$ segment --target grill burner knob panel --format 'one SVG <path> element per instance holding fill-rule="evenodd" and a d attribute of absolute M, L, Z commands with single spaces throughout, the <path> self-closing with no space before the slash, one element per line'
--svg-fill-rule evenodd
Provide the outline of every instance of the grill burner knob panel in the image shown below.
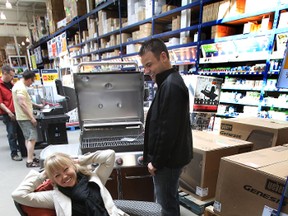
<path fill-rule="evenodd" d="M 137 159 L 137 161 L 139 165 L 143 165 L 144 161 L 144 160 L 143 156 L 139 156 Z"/>
<path fill-rule="evenodd" d="M 120 166 L 121 165 L 123 164 L 123 159 L 119 157 L 120 158 L 117 158 L 115 162 L 116 162 L 116 164 Z"/>

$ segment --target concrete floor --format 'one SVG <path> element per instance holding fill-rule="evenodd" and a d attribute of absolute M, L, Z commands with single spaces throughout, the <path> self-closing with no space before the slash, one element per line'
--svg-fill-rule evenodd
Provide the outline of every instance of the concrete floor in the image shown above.
<path fill-rule="evenodd" d="M 25 160 L 18 162 L 11 160 L 10 155 L 9 145 L 7 140 L 5 127 L 2 121 L 0 119 L 0 177 L 1 175 L 0 182 L 0 211 L 1 211 L 0 215 L 11 216 L 15 216 L 19 215 L 19 214 L 14 205 L 11 195 L 12 192 L 22 180 L 26 175 L 31 168 L 27 169 L 25 165 L 26 161 Z M 69 144 L 74 144 L 78 143 L 79 139 L 79 135 L 80 129 L 72 131 L 67 131 L 68 139 Z M 196 216 L 191 211 L 181 206 L 181 216 Z M 36 150 L 35 153 L 39 157 L 41 150 Z"/>

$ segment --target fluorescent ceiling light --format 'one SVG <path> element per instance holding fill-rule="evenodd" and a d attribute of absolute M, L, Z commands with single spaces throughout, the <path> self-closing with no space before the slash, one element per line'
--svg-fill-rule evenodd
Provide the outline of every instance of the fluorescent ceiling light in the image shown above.
<path fill-rule="evenodd" d="M 2 10 L 0 14 L 0 19 L 5 20 L 7 19 L 5 14 L 4 14 Z"/>
<path fill-rule="evenodd" d="M 6 8 L 11 9 L 12 9 L 12 4 L 8 1 L 10 0 L 7 0 L 6 3 Z"/>
<path fill-rule="evenodd" d="M 23 46 L 25 46 L 25 42 L 23 40 L 21 44 Z"/>

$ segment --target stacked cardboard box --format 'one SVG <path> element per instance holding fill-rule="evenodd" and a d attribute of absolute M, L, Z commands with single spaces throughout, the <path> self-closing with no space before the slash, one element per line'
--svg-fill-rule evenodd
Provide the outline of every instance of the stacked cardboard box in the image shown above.
<path fill-rule="evenodd" d="M 244 24 L 243 33 L 244 34 L 258 31 L 260 26 L 257 22 L 248 22 Z"/>
<path fill-rule="evenodd" d="M 212 26 L 211 31 L 211 39 L 215 38 L 219 38 L 235 34 L 235 28 L 233 27 L 221 25 L 214 25 L 216 26 Z"/>
<path fill-rule="evenodd" d="M 218 19 L 221 19 L 233 16 L 236 16 L 245 12 L 245 6 L 246 0 L 225 0 L 219 2 Z"/>
<path fill-rule="evenodd" d="M 240 14 L 243 14 L 245 11 L 246 0 L 230 0 L 229 16 L 236 16 Z"/>
<path fill-rule="evenodd" d="M 285 181 L 287 177 L 288 157 L 288 148 L 284 146 L 278 146 L 251 152 L 222 158 L 221 160 L 217 184 L 214 208 L 215 212 L 222 216 L 232 215 L 237 216 L 275 215 L 284 187 Z M 284 215 L 288 215 L 288 206 L 284 205 L 281 211 Z"/>
<path fill-rule="evenodd" d="M 224 0 L 222 1 L 210 4 L 204 5 L 203 10 L 202 22 L 207 22 L 219 19 L 228 18 L 226 17 L 236 16 L 245 12 L 245 0 Z"/>
<path fill-rule="evenodd" d="M 132 37 L 132 35 L 128 33 L 121 33 L 121 37 L 122 41 L 120 41 L 120 35 L 119 33 L 116 37 L 116 44 L 124 43 L 128 42 L 128 39 Z"/>
<path fill-rule="evenodd" d="M 288 143 L 288 135 L 287 137 L 288 129 L 288 125 L 286 121 L 281 121 L 277 120 L 256 118 L 251 117 L 249 118 L 222 119 L 220 127 L 220 134 L 226 136 L 236 138 L 253 142 L 253 150 L 261 149 L 284 144 Z"/>
<path fill-rule="evenodd" d="M 178 7 L 175 7 L 177 6 L 165 4 L 163 5 L 162 6 L 162 13 L 169 11 Z"/>
<path fill-rule="evenodd" d="M 63 0 L 64 7 L 66 18 L 67 23 L 71 22 L 75 17 L 81 16 L 87 13 L 86 0 Z"/>
<path fill-rule="evenodd" d="M 180 24 L 181 20 L 181 17 L 178 15 L 174 17 L 172 17 L 172 31 L 175 30 L 181 29 L 180 28 L 181 22 Z"/>
<path fill-rule="evenodd" d="M 147 24 L 143 24 L 139 26 L 139 30 L 137 31 L 132 32 L 132 36 L 133 40 L 135 40 L 147 37 L 152 36 L 152 23 L 145 23 Z M 155 24 L 154 27 L 154 34 L 157 34 L 162 33 L 162 26 L 157 24 Z"/>
<path fill-rule="evenodd" d="M 180 187 L 184 190 L 189 192 L 194 195 L 201 200 L 206 200 L 210 198 L 214 198 L 215 194 L 217 179 L 221 157 L 237 154 L 245 152 L 251 151 L 252 147 L 252 143 L 247 141 L 239 140 L 234 138 L 230 138 L 207 132 L 192 130 L 193 140 L 193 151 L 194 153 L 193 158 L 189 164 L 184 168 L 180 178 Z"/>
<path fill-rule="evenodd" d="M 95 19 L 91 19 L 87 18 L 88 31 L 89 39 L 91 39 L 97 37 L 96 21 Z"/>
<path fill-rule="evenodd" d="M 118 22 L 119 24 L 119 20 L 114 22 L 113 20 L 113 23 L 111 18 L 117 18 L 118 16 L 118 14 L 113 12 L 113 11 L 104 10 L 100 10 L 98 13 L 98 24 L 97 22 L 99 35 L 100 36 L 104 34 L 108 33 L 108 28 L 110 29 L 111 31 L 111 26 L 112 22 L 113 24 Z M 107 22 L 108 19 L 110 19 L 110 26 L 108 27 Z M 122 21 L 125 22 L 125 19 Z"/>
<path fill-rule="evenodd" d="M 222 19 L 229 16 L 230 8 L 230 0 L 224 0 L 219 2 L 218 14 L 217 19 Z"/>
<path fill-rule="evenodd" d="M 113 31 L 120 28 L 120 25 L 119 18 L 110 18 L 112 17 L 109 18 L 106 20 L 107 30 L 109 32 Z"/>
<path fill-rule="evenodd" d="M 57 22 L 65 18 L 64 6 L 63 1 L 55 0 L 48 0 L 46 1 L 47 13 L 47 17 L 48 21 L 49 29 L 50 34 L 54 33 L 57 29 Z"/>
<path fill-rule="evenodd" d="M 217 3 L 207 4 L 209 5 L 204 5 L 203 9 L 202 22 L 207 22 L 212 21 L 217 19 L 219 7 L 219 2 L 215 2 Z"/>

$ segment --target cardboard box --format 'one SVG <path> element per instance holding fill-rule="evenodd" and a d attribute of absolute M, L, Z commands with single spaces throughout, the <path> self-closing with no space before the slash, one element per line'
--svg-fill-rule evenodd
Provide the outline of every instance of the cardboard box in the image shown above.
<path fill-rule="evenodd" d="M 258 26 L 257 22 L 248 22 L 244 24 L 243 33 L 244 34 L 257 31 L 258 30 Z"/>
<path fill-rule="evenodd" d="M 224 0 L 219 2 L 218 19 L 221 19 L 233 16 L 236 16 L 245 12 L 245 6 L 246 0 Z"/>
<path fill-rule="evenodd" d="M 214 208 L 215 212 L 222 216 L 226 216 L 231 215 L 236 216 L 277 215 L 272 213 L 272 209 L 277 209 L 287 176 L 288 158 L 288 148 L 283 146 L 278 146 L 247 153 L 225 157 L 221 159 L 220 167 L 217 184 Z M 283 205 L 281 212 L 288 214 L 288 205 Z"/>
<path fill-rule="evenodd" d="M 120 35 L 119 33 L 116 37 L 116 44 L 125 43 L 129 41 L 127 40 L 133 36 L 129 33 L 121 33 L 121 36 L 122 42 L 120 42 Z"/>
<path fill-rule="evenodd" d="M 75 17 L 80 16 L 81 16 L 87 13 L 86 0 L 73 0 L 75 1 L 67 0 L 63 0 L 64 9 L 66 16 L 67 21 L 68 23 L 72 21 Z"/>
<path fill-rule="evenodd" d="M 201 200 L 206 200 L 215 196 L 216 185 L 220 162 L 221 157 L 237 154 L 245 152 L 251 151 L 253 143 L 232 138 L 222 136 L 209 132 L 200 131 L 192 130 L 193 142 L 193 158 L 189 164 L 184 168 L 182 173 L 180 177 L 180 186 L 182 189 L 191 193 Z"/>
<path fill-rule="evenodd" d="M 207 22 L 211 21 L 216 20 L 218 16 L 219 6 L 220 3 L 218 2 L 210 4 L 207 5 L 204 5 L 203 9 L 202 22 Z"/>
<path fill-rule="evenodd" d="M 230 3 L 229 16 L 238 16 L 236 15 L 243 14 L 245 12 L 245 8 L 246 0 L 230 0 Z"/>
<path fill-rule="evenodd" d="M 216 38 L 224 37 L 227 36 L 235 34 L 235 28 L 233 27 L 221 25 L 214 25 L 216 26 L 212 26 L 211 31 L 211 39 Z"/>
<path fill-rule="evenodd" d="M 177 8 L 177 6 L 165 4 L 163 5 L 162 6 L 162 13 L 169 11 L 173 9 Z"/>
<path fill-rule="evenodd" d="M 180 16 L 174 16 L 176 17 L 172 17 L 172 31 L 175 30 L 181 29 L 180 28 L 180 23 L 181 21 Z"/>
<path fill-rule="evenodd" d="M 89 39 L 94 38 L 96 31 L 97 33 L 96 25 L 96 21 L 95 19 L 91 19 L 87 18 L 88 31 Z"/>
<path fill-rule="evenodd" d="M 288 143 L 288 123 L 285 121 L 274 120 L 268 119 L 264 119 L 253 117 L 248 118 L 223 119 L 222 118 L 220 128 L 220 134 L 222 135 L 236 138 L 253 142 L 253 150 L 261 149 L 284 144 Z"/>
<path fill-rule="evenodd" d="M 222 19 L 229 16 L 230 8 L 230 0 L 222 0 L 224 1 L 220 1 L 219 4 L 218 15 L 217 19 Z"/>
<path fill-rule="evenodd" d="M 65 17 L 65 15 L 63 1 L 51 0 L 47 0 L 46 3 L 47 13 L 47 17 L 49 28 L 50 35 L 51 34 L 53 34 L 57 29 L 57 22 L 64 19 Z"/>
<path fill-rule="evenodd" d="M 183 45 L 184 44 L 192 42 L 192 38 L 190 37 L 183 37 L 182 40 Z"/>
<path fill-rule="evenodd" d="M 273 20 L 269 17 L 265 17 L 267 18 L 262 18 L 262 19 L 260 27 L 260 31 L 266 31 L 272 29 L 273 24 Z"/>

